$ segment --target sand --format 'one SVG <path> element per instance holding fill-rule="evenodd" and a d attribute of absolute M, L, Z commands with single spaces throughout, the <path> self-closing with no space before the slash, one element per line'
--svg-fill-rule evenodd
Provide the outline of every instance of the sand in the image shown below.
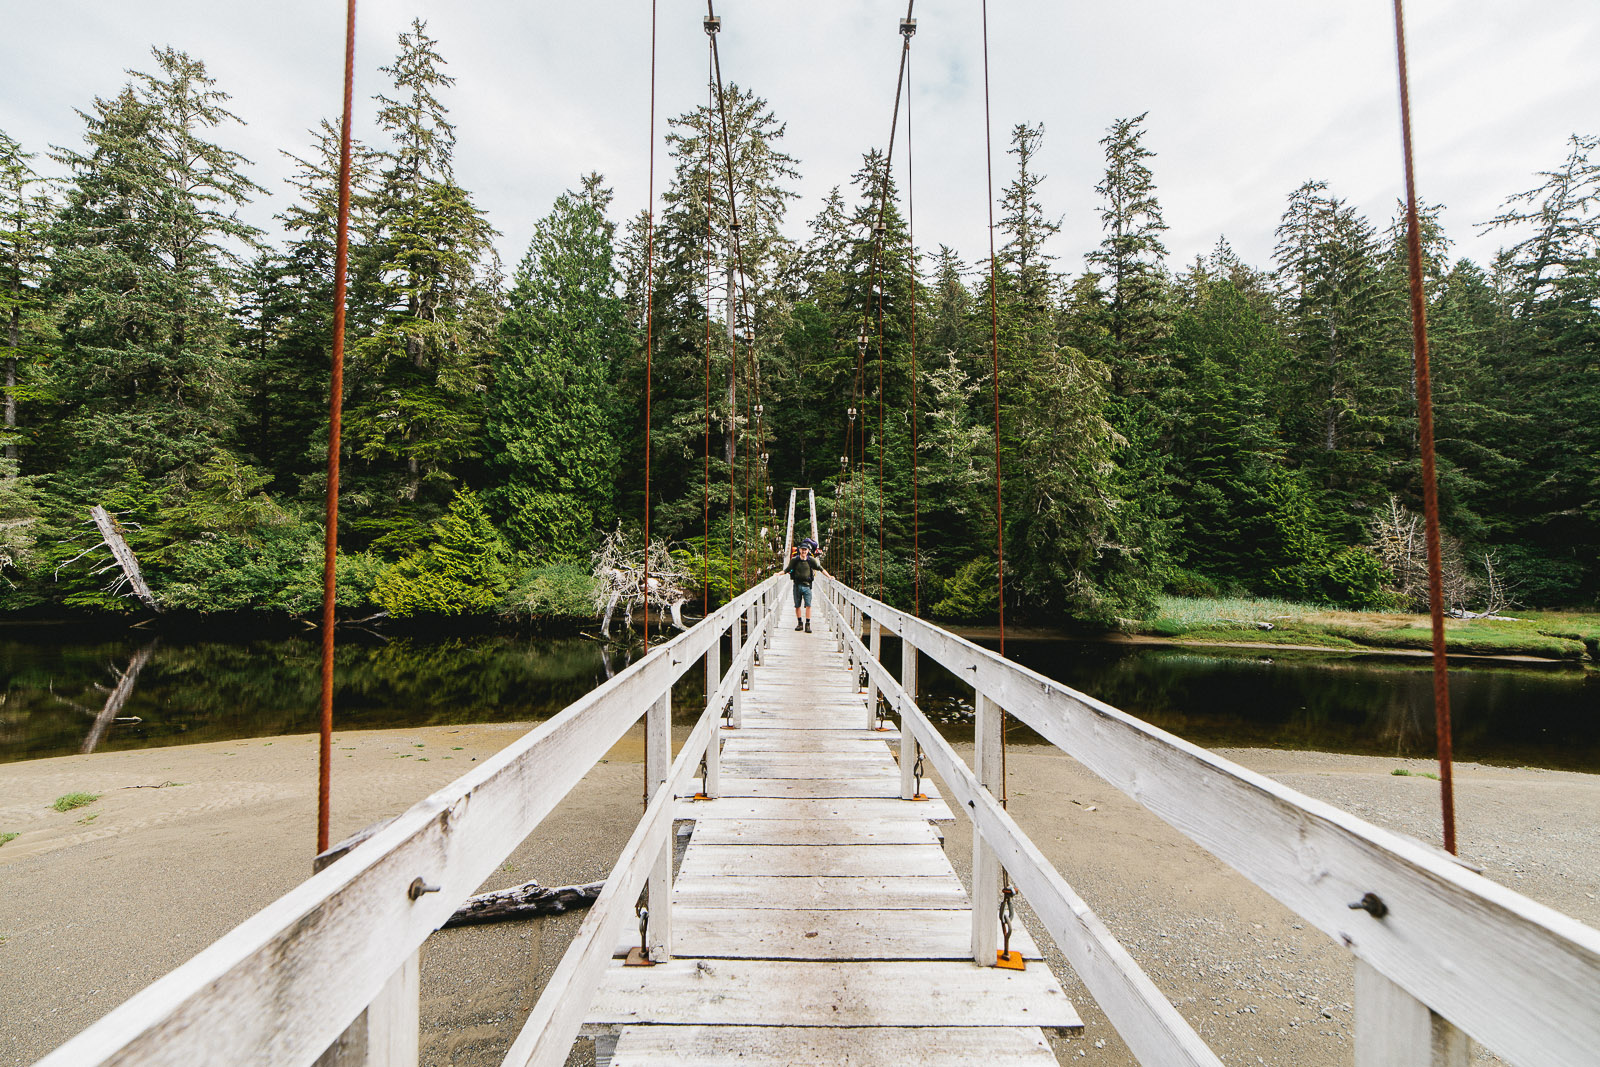
<path fill-rule="evenodd" d="M 0 831 L 20 834 L 0 849 L 0 1065 L 31 1063 L 306 877 L 315 843 L 316 742 L 307 735 L 73 757 L 0 765 Z M 1228 1064 L 1283 1063 L 1320 1067 L 1352 1063 L 1352 960 L 1343 950 L 1153 816 L 1053 749 L 1013 747 L 1010 758 L 1011 810 L 1025 829 Z M 1456 769 L 1462 852 L 1488 876 L 1596 927 L 1600 918 L 1600 776 L 1464 764 Z M 497 1064 L 582 915 L 436 933 L 423 949 L 423 1063 L 456 1067 Z M 335 738 L 333 839 L 407 807 L 519 735 L 525 726 L 499 724 L 348 733 Z M 640 811 L 639 739 L 620 743 L 487 884 L 490 889 L 531 879 L 559 885 L 603 878 Z M 1437 840 L 1437 784 L 1425 778 L 1392 776 L 1394 768 L 1429 769 L 1415 761 L 1273 750 L 1229 750 L 1226 757 L 1391 829 Z M 1059 956 L 1052 960 L 1087 1024 L 1082 1036 L 1056 1041 L 1061 1062 L 1121 1067 L 1134 1062 Z M 963 874 L 970 862 L 970 829 L 956 825 L 946 846 Z M 73 791 L 102 794 L 95 803 L 66 813 L 51 809 L 54 798 Z"/>

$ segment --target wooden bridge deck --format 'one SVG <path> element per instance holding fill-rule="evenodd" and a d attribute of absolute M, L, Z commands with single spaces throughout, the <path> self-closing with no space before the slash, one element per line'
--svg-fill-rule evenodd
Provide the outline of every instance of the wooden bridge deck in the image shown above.
<path fill-rule="evenodd" d="M 819 617 L 814 634 L 799 633 L 780 620 L 744 700 L 742 728 L 723 731 L 720 799 L 679 802 L 677 817 L 695 824 L 672 891 L 672 961 L 648 967 L 626 967 L 614 959 L 589 1010 L 586 1032 L 596 1037 L 601 1059 L 613 1039 L 615 1067 L 655 1064 L 1051 1064 L 1056 1062 L 1040 1029 L 1081 1027 L 1078 1016 L 1019 922 L 1012 943 L 1032 964 L 1020 972 L 973 964 L 970 901 L 941 847 L 936 823 L 952 817 L 929 781 L 926 801 L 901 800 L 900 772 L 890 747 L 900 734 L 866 729 L 866 701 Z"/>

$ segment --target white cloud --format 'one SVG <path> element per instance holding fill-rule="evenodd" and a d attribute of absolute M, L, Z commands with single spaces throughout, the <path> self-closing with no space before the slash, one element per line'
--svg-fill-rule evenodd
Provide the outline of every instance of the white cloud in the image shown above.
<path fill-rule="evenodd" d="M 1043 122 L 1046 210 L 1065 219 L 1057 250 L 1070 270 L 1099 238 L 1092 188 L 1102 167 L 1098 139 L 1113 118 L 1145 112 L 1173 262 L 1179 265 L 1226 234 L 1246 260 L 1266 263 L 1285 196 L 1305 178 L 1320 177 L 1383 225 L 1401 189 L 1392 28 L 1387 4 L 1288 4 L 1266 0 L 1197 4 L 1183 0 L 1130 0 L 1117 4 L 998 0 L 989 7 L 996 190 L 1009 179 L 1008 132 L 1016 122 Z M 392 58 L 395 37 L 415 14 L 425 18 L 459 84 L 446 96 L 459 131 L 458 174 L 503 232 L 501 254 L 512 265 L 554 196 L 588 170 L 602 170 L 617 190 L 616 214 L 629 216 L 646 202 L 650 6 L 642 0 L 560 4 L 419 0 L 404 6 L 368 1 L 360 7 L 358 132 L 371 133 L 370 97 L 387 83 L 377 68 Z M 149 69 L 149 46 L 170 44 L 204 60 L 249 126 L 224 133 L 279 201 L 253 206 L 250 218 L 264 225 L 281 205 L 288 166 L 277 150 L 306 151 L 309 128 L 339 109 L 344 6 L 327 0 L 240 5 L 192 0 L 63 0 L 31 5 L 12 0 L 0 49 L 0 126 L 33 150 L 79 142 L 82 127 L 73 110 L 118 90 L 129 67 Z M 1586 0 L 1509 5 L 1493 0 L 1413 0 L 1408 10 L 1420 195 L 1448 206 L 1444 222 L 1460 253 L 1486 260 L 1504 237 L 1474 232 L 1507 195 L 1535 184 L 1533 172 L 1559 163 L 1567 134 L 1599 132 L 1600 6 Z M 847 183 L 864 150 L 886 139 L 899 49 L 900 0 L 817 0 L 805 4 L 737 3 L 721 3 L 723 76 L 764 94 L 789 127 L 787 145 L 805 174 L 791 223 L 797 235 L 830 187 Z M 986 252 L 980 26 L 971 0 L 922 0 L 913 55 L 917 223 L 923 247 L 949 242 L 971 260 Z M 705 99 L 706 48 L 699 5 L 659 3 L 657 126 Z M 657 192 L 670 178 L 670 163 L 657 142 Z"/>

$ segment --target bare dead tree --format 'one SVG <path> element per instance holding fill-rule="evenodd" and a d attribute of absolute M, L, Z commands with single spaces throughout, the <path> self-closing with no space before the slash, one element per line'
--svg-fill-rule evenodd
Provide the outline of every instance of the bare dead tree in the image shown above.
<path fill-rule="evenodd" d="M 648 590 L 646 586 L 646 552 L 620 527 L 608 535 L 593 555 L 593 574 L 596 579 L 595 608 L 599 617 L 601 637 L 608 638 L 612 617 L 620 607 L 625 624 L 631 628 L 634 610 L 642 605 L 647 612 L 652 604 L 669 609 L 675 627 L 682 629 L 681 608 L 687 598 L 686 589 L 692 577 L 684 566 L 673 557 L 666 541 L 652 541 L 648 553 Z"/>

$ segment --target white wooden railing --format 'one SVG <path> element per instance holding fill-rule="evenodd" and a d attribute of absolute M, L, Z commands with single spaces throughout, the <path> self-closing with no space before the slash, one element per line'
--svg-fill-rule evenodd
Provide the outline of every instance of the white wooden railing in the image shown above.
<path fill-rule="evenodd" d="M 704 791 L 717 794 L 720 713 L 731 699 L 735 723 L 742 714 L 741 681 L 781 613 L 774 600 L 782 577 L 774 575 L 649 654 L 462 777 L 430 796 L 39 1062 L 38 1067 L 247 1064 L 263 1067 L 305 1067 L 317 1061 L 415 1067 L 417 1061 L 418 947 L 481 885 L 643 714 L 652 798 L 609 878 L 504 1061 L 509 1066 L 564 1064 L 613 949 L 636 924 L 635 903 L 648 885 L 650 955 L 658 961 L 669 957 L 673 803 L 705 762 Z M 673 683 L 702 660 L 706 671 L 707 705 L 675 760 L 671 759 L 670 700 Z M 338 1039 L 364 1012 L 366 1034 L 342 1060 Z M 732 653 L 726 673 L 719 667 L 721 640 L 732 633 Z"/>
<path fill-rule="evenodd" d="M 902 796 L 909 798 L 918 746 L 974 825 L 973 954 L 979 964 L 994 964 L 996 913 L 1002 865 L 1142 1065 L 1216 1065 L 1218 1060 L 995 799 L 990 787 L 998 784 L 1001 708 L 1172 825 L 1350 950 L 1356 965 L 1356 1062 L 1359 1067 L 1465 1067 L 1471 1038 L 1517 1067 L 1573 1067 L 1600 1062 L 1600 932 L 1469 871 L 1444 851 L 1381 828 L 1302 794 L 834 581 L 822 578 L 818 592 L 853 671 L 865 666 L 869 676 L 867 718 L 875 717 L 878 691 L 901 718 Z M 976 714 L 975 772 L 959 759 L 914 701 L 919 650 L 974 689 Z M 901 681 L 896 681 L 878 655 L 884 629 L 902 638 Z"/>

